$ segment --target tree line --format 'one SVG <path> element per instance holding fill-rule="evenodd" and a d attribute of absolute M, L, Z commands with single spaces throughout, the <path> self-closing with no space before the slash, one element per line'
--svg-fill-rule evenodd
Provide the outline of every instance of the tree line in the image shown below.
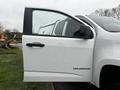
<path fill-rule="evenodd" d="M 120 20 L 120 5 L 117 6 L 117 7 L 109 9 L 99 9 L 92 13 L 92 14 L 96 14 L 100 16 L 104 16 L 113 17 Z"/>

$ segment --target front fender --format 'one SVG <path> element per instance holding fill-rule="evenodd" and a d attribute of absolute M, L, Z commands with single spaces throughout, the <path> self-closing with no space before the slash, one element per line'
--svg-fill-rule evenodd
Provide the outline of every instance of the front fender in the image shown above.
<path fill-rule="evenodd" d="M 101 71 L 104 66 L 109 65 L 120 66 L 120 58 L 116 59 L 107 59 L 101 60 L 98 62 L 97 63 L 94 67 L 93 70 L 93 82 L 95 86 L 100 87 L 100 75 Z"/>

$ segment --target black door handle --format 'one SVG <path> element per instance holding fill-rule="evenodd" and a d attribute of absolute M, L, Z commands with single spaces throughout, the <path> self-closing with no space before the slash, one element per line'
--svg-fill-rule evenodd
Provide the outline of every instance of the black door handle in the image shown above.
<path fill-rule="evenodd" d="M 26 46 L 31 47 L 44 47 L 45 45 L 46 44 L 38 43 L 27 43 Z"/>

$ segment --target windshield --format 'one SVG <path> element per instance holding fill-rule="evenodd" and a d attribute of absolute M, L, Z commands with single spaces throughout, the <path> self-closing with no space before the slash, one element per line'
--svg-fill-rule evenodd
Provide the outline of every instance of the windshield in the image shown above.
<path fill-rule="evenodd" d="M 92 15 L 87 16 L 90 18 L 96 23 L 104 29 L 111 32 L 120 32 L 120 21 L 116 19 L 111 17 L 102 16 Z"/>

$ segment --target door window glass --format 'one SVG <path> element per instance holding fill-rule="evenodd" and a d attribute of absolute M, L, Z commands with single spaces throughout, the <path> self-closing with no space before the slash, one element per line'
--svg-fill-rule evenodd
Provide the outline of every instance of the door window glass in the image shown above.
<path fill-rule="evenodd" d="M 83 24 L 79 22 L 70 17 L 67 16 L 60 13 L 49 11 L 45 11 L 35 10 L 33 11 L 32 26 L 32 34 L 45 35 L 56 36 L 73 37 L 74 33 L 80 29 L 80 25 L 81 25 Z"/>

